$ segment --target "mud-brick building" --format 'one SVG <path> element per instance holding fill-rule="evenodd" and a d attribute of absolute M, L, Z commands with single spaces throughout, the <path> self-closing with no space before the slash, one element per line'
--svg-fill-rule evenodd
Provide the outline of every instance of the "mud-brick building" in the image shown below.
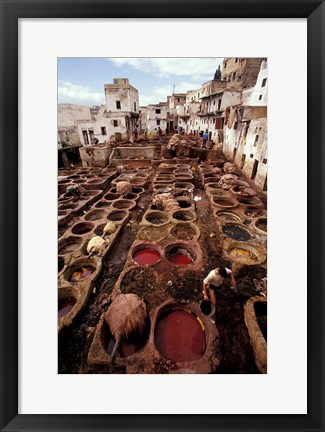
<path fill-rule="evenodd" d="M 80 136 L 79 137 L 78 126 L 79 122 L 92 122 L 92 117 L 90 107 L 74 104 L 62 103 L 64 104 L 58 104 L 58 115 L 57 119 L 58 135 L 58 147 L 60 148 L 68 146 L 77 146 L 81 145 Z"/>
<path fill-rule="evenodd" d="M 267 106 L 244 106 L 228 107 L 225 112 L 224 142 L 223 147 L 223 152 L 227 159 L 233 161 L 245 174 L 249 178 L 253 180 L 258 189 L 262 191 L 266 191 L 267 185 Z"/>
<path fill-rule="evenodd" d="M 132 86 L 127 78 L 113 78 L 113 84 L 105 84 L 104 88 L 105 92 L 106 108 L 106 114 L 109 139 L 114 139 L 117 141 L 130 139 L 136 127 L 138 127 L 139 111 L 139 97 L 138 90 Z"/>
<path fill-rule="evenodd" d="M 264 58 L 236 58 L 224 58 L 223 62 L 222 73 L 222 79 L 227 81 L 227 88 L 231 88 L 239 90 L 244 90 L 242 89 L 253 87 L 255 84 L 260 70 L 261 64 Z"/>
<path fill-rule="evenodd" d="M 179 118 L 177 112 L 177 107 L 185 105 L 186 101 L 186 93 L 173 93 L 172 95 L 168 96 L 167 97 L 167 132 L 170 133 L 173 129 L 179 125 Z"/>
<path fill-rule="evenodd" d="M 223 142 L 224 112 L 228 107 L 240 104 L 241 100 L 241 91 L 233 91 L 229 89 L 217 89 L 216 91 L 203 97 L 201 101 L 201 108 L 198 114 L 200 130 L 208 130 L 209 138 L 212 141 L 216 143 Z"/>
<path fill-rule="evenodd" d="M 146 127 L 149 132 L 154 133 L 158 130 L 159 126 L 161 128 L 164 133 L 167 127 L 167 103 L 165 102 L 160 102 L 157 104 L 152 104 L 148 105 L 147 116 L 147 127 Z"/>

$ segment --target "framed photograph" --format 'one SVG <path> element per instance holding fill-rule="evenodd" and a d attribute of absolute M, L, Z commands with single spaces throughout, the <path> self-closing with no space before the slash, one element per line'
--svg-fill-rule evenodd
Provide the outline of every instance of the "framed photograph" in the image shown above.
<path fill-rule="evenodd" d="M 324 430 L 324 356 L 323 287 L 324 205 L 324 2 L 207 2 L 202 3 L 154 1 L 89 2 L 69 1 L 15 2 L 0 0 L 1 8 L 1 378 L 1 431 L 68 430 L 150 430 L 157 431 L 188 430 Z"/>

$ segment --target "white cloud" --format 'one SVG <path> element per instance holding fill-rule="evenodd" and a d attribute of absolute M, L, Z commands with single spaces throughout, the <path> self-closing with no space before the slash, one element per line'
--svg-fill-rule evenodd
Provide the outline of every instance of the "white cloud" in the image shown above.
<path fill-rule="evenodd" d="M 159 77 L 169 77 L 173 75 L 180 76 L 188 76 L 196 80 L 208 80 L 213 78 L 213 75 L 219 64 L 222 66 L 223 58 L 112 58 L 107 60 L 112 62 L 117 66 L 123 66 L 127 65 L 144 72 L 152 73 Z"/>
<path fill-rule="evenodd" d="M 97 105 L 105 104 L 104 91 L 101 93 L 92 92 L 90 88 L 85 86 L 76 85 L 72 83 L 64 81 L 59 81 L 58 90 L 58 103 L 71 103 L 84 105 L 88 106 Z"/>
<path fill-rule="evenodd" d="M 163 102 L 167 101 L 167 96 L 173 94 L 173 86 L 155 87 L 150 95 L 145 95 L 139 94 L 140 106 L 145 106 L 149 104 L 155 104 L 159 102 Z M 202 86 L 198 83 L 180 82 L 175 84 L 175 93 L 186 93 L 187 91 L 196 89 Z"/>

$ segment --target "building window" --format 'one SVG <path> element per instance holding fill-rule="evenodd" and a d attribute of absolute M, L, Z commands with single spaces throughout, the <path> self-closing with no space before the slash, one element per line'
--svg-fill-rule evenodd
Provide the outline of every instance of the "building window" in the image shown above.
<path fill-rule="evenodd" d="M 264 78 L 262 82 L 262 83 L 261 87 L 265 87 L 267 80 L 267 78 Z"/>
<path fill-rule="evenodd" d="M 244 167 L 246 156 L 245 154 L 242 155 L 241 164 L 241 169 Z"/>
<path fill-rule="evenodd" d="M 134 111 L 136 111 L 136 102 L 134 102 Z"/>
<path fill-rule="evenodd" d="M 254 180 L 256 176 L 258 168 L 258 161 L 256 160 L 255 159 L 254 163 L 251 176 L 251 179 Z"/>
<path fill-rule="evenodd" d="M 254 147 L 258 146 L 257 145 L 258 139 L 259 139 L 259 135 L 257 135 L 255 136 Z"/>
<path fill-rule="evenodd" d="M 113 79 L 113 83 L 116 84 L 118 84 L 118 79 Z"/>
<path fill-rule="evenodd" d="M 225 69 L 227 67 L 227 63 L 225 61 L 224 66 Z"/>
<path fill-rule="evenodd" d="M 238 58 L 235 58 L 235 63 L 239 62 L 238 61 Z"/>
<path fill-rule="evenodd" d="M 118 121 L 117 120 L 113 120 L 113 125 L 114 127 L 118 127 Z"/>
<path fill-rule="evenodd" d="M 155 109 L 155 114 L 161 114 L 161 109 Z"/>
<path fill-rule="evenodd" d="M 250 158 L 253 158 L 255 156 L 252 154 L 250 154 Z"/>
<path fill-rule="evenodd" d="M 263 164 L 267 164 L 267 159 L 263 159 Z"/>
<path fill-rule="evenodd" d="M 234 129 L 237 129 L 238 125 L 238 124 L 237 120 L 235 123 L 234 121 Z"/>
<path fill-rule="evenodd" d="M 101 127 L 101 134 L 103 135 L 107 135 L 106 131 L 106 127 Z"/>
<path fill-rule="evenodd" d="M 177 101 L 180 102 L 180 99 L 178 97 Z"/>
<path fill-rule="evenodd" d="M 259 95 L 259 100 L 263 99 L 262 98 L 262 95 Z"/>
<path fill-rule="evenodd" d="M 158 125 L 160 125 L 160 120 L 157 120 L 156 123 Z"/>
<path fill-rule="evenodd" d="M 120 101 L 116 101 L 116 107 L 117 109 L 121 109 L 121 102 Z"/>

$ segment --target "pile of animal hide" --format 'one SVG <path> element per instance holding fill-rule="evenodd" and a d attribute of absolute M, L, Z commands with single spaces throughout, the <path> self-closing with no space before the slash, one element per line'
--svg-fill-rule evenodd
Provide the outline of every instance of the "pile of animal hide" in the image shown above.
<path fill-rule="evenodd" d="M 117 183 L 116 188 L 117 193 L 123 195 L 121 196 L 125 196 L 129 194 L 132 190 L 132 186 L 129 182 L 125 181 L 121 181 Z"/>
<path fill-rule="evenodd" d="M 160 193 L 156 195 L 155 195 L 152 200 L 152 204 L 157 207 L 157 209 L 169 212 L 175 211 L 180 209 L 179 203 L 177 201 L 171 193 Z"/>

